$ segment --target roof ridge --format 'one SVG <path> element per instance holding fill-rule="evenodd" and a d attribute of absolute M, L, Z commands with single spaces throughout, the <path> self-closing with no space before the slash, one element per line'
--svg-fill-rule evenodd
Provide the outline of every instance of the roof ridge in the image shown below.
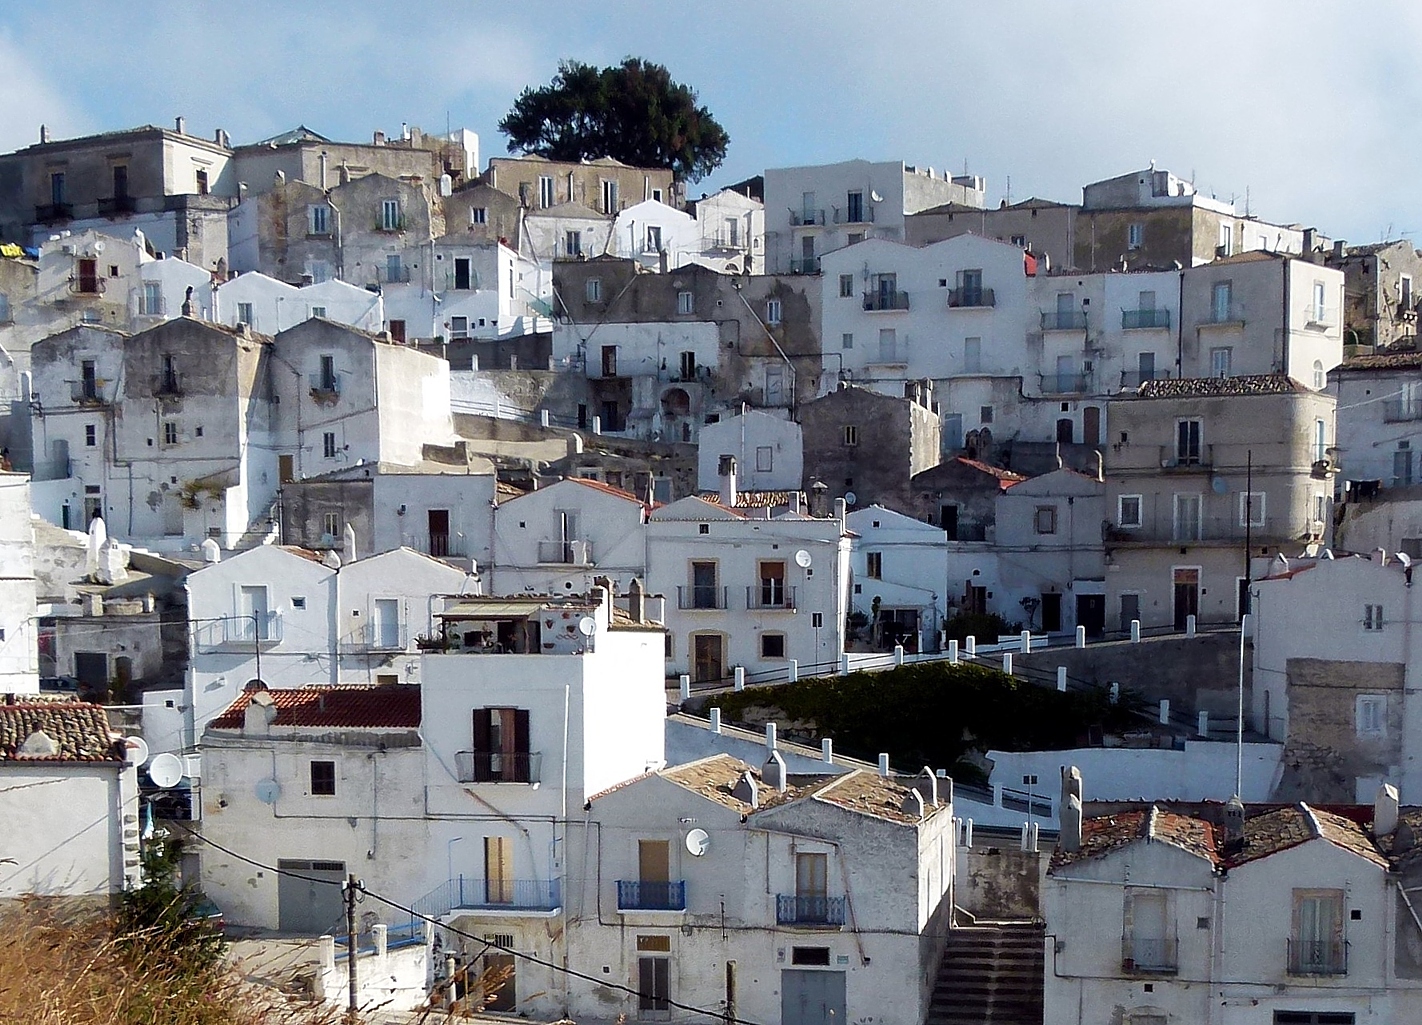
<path fill-rule="evenodd" d="M 1312 830 L 1313 835 L 1312 838 L 1325 838 L 1322 824 L 1318 818 L 1313 808 L 1304 801 L 1300 801 L 1297 806 L 1302 811 Z"/>

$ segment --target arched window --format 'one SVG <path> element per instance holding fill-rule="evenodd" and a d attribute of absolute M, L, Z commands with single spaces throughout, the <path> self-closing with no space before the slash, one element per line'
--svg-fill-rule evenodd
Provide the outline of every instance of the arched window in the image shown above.
<path fill-rule="evenodd" d="M 1313 364 L 1313 387 L 1317 390 L 1323 390 L 1326 385 L 1326 375 L 1321 360 L 1315 360 Z"/>

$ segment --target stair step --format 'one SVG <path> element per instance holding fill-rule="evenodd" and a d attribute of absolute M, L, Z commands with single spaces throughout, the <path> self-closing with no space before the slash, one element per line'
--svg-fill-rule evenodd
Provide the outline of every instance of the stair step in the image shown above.
<path fill-rule="evenodd" d="M 979 921 L 971 926 L 950 930 L 943 959 L 935 979 L 926 1025 L 1043 1025 L 1043 980 L 1045 968 L 1044 925 L 1025 921 Z"/>

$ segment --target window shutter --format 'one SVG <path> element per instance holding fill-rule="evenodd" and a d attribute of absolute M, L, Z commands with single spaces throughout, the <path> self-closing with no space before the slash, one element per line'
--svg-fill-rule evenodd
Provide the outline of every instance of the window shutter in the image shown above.
<path fill-rule="evenodd" d="M 475 708 L 473 712 L 473 727 L 474 775 L 475 781 L 490 781 L 492 777 L 490 761 L 490 745 L 492 710 L 487 708 Z"/>
<path fill-rule="evenodd" d="M 530 783 L 530 732 L 529 709 L 514 709 L 514 735 L 516 756 L 514 760 L 515 782 Z"/>

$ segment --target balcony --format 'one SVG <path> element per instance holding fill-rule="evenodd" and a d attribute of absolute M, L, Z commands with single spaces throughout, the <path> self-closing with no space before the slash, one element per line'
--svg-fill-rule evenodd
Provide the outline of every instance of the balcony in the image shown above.
<path fill-rule="evenodd" d="M 538 541 L 538 563 L 545 564 L 580 566 L 589 566 L 594 565 L 591 542 L 584 540 L 560 541 L 556 540 Z"/>
<path fill-rule="evenodd" d="M 79 405 L 97 406 L 110 404 L 113 400 L 111 390 L 111 382 L 105 379 L 96 378 L 74 381 L 69 381 L 71 401 Z"/>
<path fill-rule="evenodd" d="M 889 311 L 905 311 L 909 309 L 909 300 L 907 292 L 896 291 L 872 291 L 863 293 L 863 310 L 868 311 L 878 312 Z"/>
<path fill-rule="evenodd" d="M 1163 470 L 1194 471 L 1207 471 L 1213 468 L 1213 445 L 1208 445 L 1182 450 L 1177 446 L 1166 445 L 1159 448 L 1159 465 Z"/>
<path fill-rule="evenodd" d="M 1242 305 L 1231 301 L 1229 304 L 1213 306 L 1202 321 L 1202 326 L 1240 325 L 1244 323 L 1245 319 Z"/>
<path fill-rule="evenodd" d="M 332 401 L 340 396 L 342 389 L 342 374 L 333 372 L 313 374 L 309 376 L 308 380 L 310 395 L 318 401 Z"/>
<path fill-rule="evenodd" d="M 372 225 L 372 231 L 386 233 L 398 233 L 406 230 L 406 219 L 402 215 L 393 217 L 380 216 L 375 219 Z"/>
<path fill-rule="evenodd" d="M 1092 387 L 1092 374 L 1057 374 L 1055 375 L 1043 375 L 1041 388 L 1042 394 L 1073 394 L 1089 392 Z"/>
<path fill-rule="evenodd" d="M 1168 329 L 1171 325 L 1170 309 L 1153 308 L 1151 309 L 1122 310 L 1122 328 L 1126 330 L 1135 330 L 1163 328 Z"/>
<path fill-rule="evenodd" d="M 70 294 L 88 296 L 98 296 L 106 293 L 106 280 L 96 275 L 83 274 L 71 276 L 68 280 Z"/>
<path fill-rule="evenodd" d="M 1347 976 L 1347 942 L 1341 939 L 1307 940 L 1292 938 L 1288 940 L 1287 963 L 1287 974 L 1294 976 Z"/>
<path fill-rule="evenodd" d="M 1280 518 L 1268 518 L 1247 528 L 1240 523 L 1236 512 L 1226 516 L 1207 516 L 1200 520 L 1183 519 L 1175 522 L 1168 510 L 1155 521 L 1148 521 L 1137 527 L 1108 526 L 1105 531 L 1105 539 L 1111 546 L 1209 544 L 1243 545 L 1247 533 L 1255 544 L 1262 544 L 1271 539 L 1295 538 L 1313 531 L 1313 523 L 1304 524 L 1297 530 L 1291 522 Z M 1237 496 L 1231 496 L 1231 507 L 1237 507 Z"/>
<path fill-rule="evenodd" d="M 407 623 L 377 622 L 372 621 L 364 624 L 356 633 L 353 646 L 363 651 L 407 651 L 409 644 L 409 635 Z"/>
<path fill-rule="evenodd" d="M 259 648 L 269 648 L 281 643 L 283 639 L 283 621 L 279 612 L 266 612 L 249 615 L 223 617 L 211 622 L 200 624 L 197 628 L 199 647 L 206 650 L 219 650 L 251 652 Z"/>
<path fill-rule="evenodd" d="M 35 211 L 35 221 L 41 223 L 52 223 L 72 219 L 73 215 L 73 205 L 63 202 L 36 206 Z"/>
<path fill-rule="evenodd" d="M 541 752 L 487 752 L 463 751 L 455 753 L 455 765 L 458 781 L 462 783 L 494 783 L 535 784 L 541 782 Z"/>
<path fill-rule="evenodd" d="M 949 290 L 947 306 L 951 308 L 990 308 L 995 306 L 995 297 L 994 290 L 990 288 L 955 288 Z"/>
<path fill-rule="evenodd" d="M 1333 326 L 1336 317 L 1333 312 L 1324 306 L 1310 304 L 1307 309 L 1305 328 L 1313 330 L 1326 330 Z"/>
<path fill-rule="evenodd" d="M 810 210 L 791 211 L 790 218 L 792 226 L 811 226 L 816 225 L 823 226 L 826 222 L 825 211 L 821 209 L 808 209 Z"/>
<path fill-rule="evenodd" d="M 154 396 L 171 397 L 181 396 L 184 392 L 182 375 L 175 373 L 155 375 L 150 381 Z"/>
<path fill-rule="evenodd" d="M 58 459 L 56 460 L 37 460 L 32 463 L 31 472 L 31 480 L 35 482 L 63 480 L 69 479 L 73 476 L 71 461 L 67 459 Z"/>
<path fill-rule="evenodd" d="M 833 219 L 834 224 L 872 224 L 875 220 L 874 206 L 862 203 L 859 207 L 848 206 L 844 209 L 834 208 Z"/>
<path fill-rule="evenodd" d="M 1388 400 L 1383 403 L 1383 417 L 1385 422 L 1405 422 L 1422 420 L 1422 399 Z"/>
<path fill-rule="evenodd" d="M 793 259 L 790 262 L 790 274 L 820 274 L 820 259 L 817 257 L 807 257 L 809 258 Z"/>
<path fill-rule="evenodd" d="M 376 284 L 391 283 L 409 283 L 411 279 L 411 268 L 407 265 L 402 265 L 395 268 L 377 266 L 375 270 L 376 274 L 375 280 Z"/>
<path fill-rule="evenodd" d="M 662 881 L 617 880 L 618 910 L 685 911 L 686 907 L 684 880 Z"/>
<path fill-rule="evenodd" d="M 1177 941 L 1173 938 L 1154 938 L 1125 936 L 1122 941 L 1122 971 L 1127 974 L 1146 975 L 1170 975 L 1178 972 Z"/>
<path fill-rule="evenodd" d="M 133 197 L 125 195 L 124 196 L 102 197 L 97 200 L 97 212 L 101 216 L 113 217 L 132 213 L 136 211 L 136 202 Z"/>
<path fill-rule="evenodd" d="M 746 608 L 751 610 L 766 611 L 794 611 L 796 607 L 796 587 L 787 587 L 778 581 L 763 581 L 758 585 L 747 586 Z"/>
<path fill-rule="evenodd" d="M 444 883 L 416 902 L 416 909 L 423 914 L 441 916 L 457 909 L 471 909 L 497 911 L 552 911 L 561 906 L 561 881 L 557 879 L 547 880 L 527 880 L 483 879 L 461 875 Z"/>
<path fill-rule="evenodd" d="M 1044 332 L 1051 331 L 1084 331 L 1087 326 L 1087 317 L 1085 312 L 1081 310 L 1042 311 L 1041 318 L 1041 328 Z"/>
<path fill-rule="evenodd" d="M 724 610 L 728 607 L 726 587 L 706 586 L 694 586 L 690 587 L 678 587 L 678 608 L 682 610 Z"/>
<path fill-rule="evenodd" d="M 457 533 L 435 532 L 424 535 L 418 535 L 410 539 L 411 546 L 435 558 L 467 557 L 467 551 L 464 535 Z"/>
<path fill-rule="evenodd" d="M 846 898 L 820 895 L 791 895 L 779 894 L 776 898 L 776 924 L 829 927 L 841 927 L 845 924 Z"/>

